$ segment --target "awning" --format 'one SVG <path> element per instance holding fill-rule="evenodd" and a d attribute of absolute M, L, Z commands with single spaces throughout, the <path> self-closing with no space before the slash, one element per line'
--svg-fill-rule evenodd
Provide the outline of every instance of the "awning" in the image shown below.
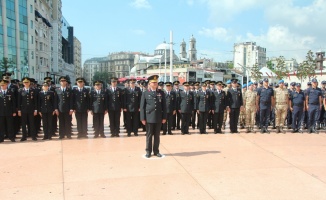
<path fill-rule="evenodd" d="M 35 16 L 39 18 L 43 18 L 41 14 L 36 10 L 35 11 Z"/>

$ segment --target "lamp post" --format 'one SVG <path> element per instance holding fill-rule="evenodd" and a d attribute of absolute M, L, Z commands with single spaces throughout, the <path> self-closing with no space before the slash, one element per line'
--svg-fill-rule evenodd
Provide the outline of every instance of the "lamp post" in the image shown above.
<path fill-rule="evenodd" d="M 247 78 L 247 86 L 248 88 L 249 78 L 250 78 L 249 75 L 249 69 L 248 69 L 242 65 L 238 63 L 237 64 L 242 67 L 243 70 L 245 70 Z M 243 82 L 242 83 L 243 85 Z"/>

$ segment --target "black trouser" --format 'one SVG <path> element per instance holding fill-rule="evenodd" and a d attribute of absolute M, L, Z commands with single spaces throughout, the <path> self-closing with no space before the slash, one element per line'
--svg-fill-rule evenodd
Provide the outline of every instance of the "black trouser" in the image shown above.
<path fill-rule="evenodd" d="M 208 111 L 206 112 L 200 112 L 199 115 L 199 125 L 200 133 L 206 133 L 206 126 L 208 115 Z"/>
<path fill-rule="evenodd" d="M 173 116 L 173 128 L 181 129 L 180 128 L 181 114 L 181 113 L 177 111 L 176 113 L 177 114 Z"/>
<path fill-rule="evenodd" d="M 52 138 L 52 132 L 53 134 L 52 125 L 53 113 L 51 112 L 49 113 L 42 113 L 42 121 L 43 125 L 44 139 L 47 139 Z"/>
<path fill-rule="evenodd" d="M 28 132 L 30 133 L 31 137 L 35 138 L 36 137 L 35 124 L 35 120 L 34 113 L 27 113 L 21 112 L 21 116 L 22 130 L 22 138 L 27 138 L 27 131 L 26 127 L 28 126 Z"/>
<path fill-rule="evenodd" d="M 207 123 L 207 125 L 210 129 L 213 125 L 213 114 L 211 113 L 208 114 Z"/>
<path fill-rule="evenodd" d="M 71 115 L 69 115 L 69 112 L 59 112 L 59 117 L 58 115 L 59 121 L 59 133 L 60 137 L 65 137 L 63 136 L 71 137 Z"/>
<path fill-rule="evenodd" d="M 120 117 L 121 113 L 120 110 L 116 111 L 111 111 L 113 110 L 109 111 L 109 115 L 110 127 L 111 134 L 116 135 L 120 134 L 119 133 L 120 127 Z"/>
<path fill-rule="evenodd" d="M 166 123 L 163 124 L 163 133 L 164 135 L 167 131 L 169 135 L 171 132 L 172 134 L 171 128 L 172 130 L 173 117 L 173 113 L 171 112 L 172 113 L 167 113 L 167 118 Z"/>
<path fill-rule="evenodd" d="M 54 136 L 56 129 L 57 131 L 58 126 L 57 128 L 58 124 L 57 123 L 58 117 L 55 113 L 52 118 L 52 133 Z"/>
<path fill-rule="evenodd" d="M 104 113 L 93 113 L 93 122 L 94 132 L 94 136 L 104 135 Z"/>
<path fill-rule="evenodd" d="M 198 129 L 199 124 L 199 117 L 196 111 L 197 110 L 193 110 L 192 115 L 192 128 L 195 129 L 196 128 L 196 124 Z"/>
<path fill-rule="evenodd" d="M 291 127 L 292 123 L 292 113 L 290 109 L 288 109 L 287 114 L 287 126 L 290 127 Z"/>
<path fill-rule="evenodd" d="M 127 122 L 126 116 L 127 118 L 127 112 L 123 111 L 123 119 L 125 128 L 127 127 L 127 123 L 126 125 Z"/>
<path fill-rule="evenodd" d="M 138 134 L 138 128 L 139 124 L 138 124 L 140 120 L 139 117 L 139 113 L 138 111 L 136 112 L 125 112 L 124 114 L 126 117 L 126 126 L 127 132 L 129 135 L 132 131 L 134 134 Z"/>
<path fill-rule="evenodd" d="M 237 132 L 237 125 L 239 117 L 240 112 L 240 108 L 230 108 L 229 118 L 230 120 L 230 131 L 233 133 Z"/>
<path fill-rule="evenodd" d="M 17 115 L 17 112 L 15 117 L 13 117 L 13 124 L 14 128 L 13 126 L 14 132 L 15 137 L 18 133 L 21 127 L 21 117 Z"/>
<path fill-rule="evenodd" d="M 0 116 L 0 141 L 3 141 L 5 133 L 7 133 L 8 138 L 11 139 L 15 139 L 14 129 L 13 116 Z"/>
<path fill-rule="evenodd" d="M 188 134 L 189 132 L 189 126 L 191 117 L 191 113 L 181 113 L 182 120 L 181 127 L 181 132 L 185 134 Z"/>
<path fill-rule="evenodd" d="M 35 131 L 36 135 L 37 135 L 40 129 L 41 125 L 41 117 L 38 113 L 34 118 L 35 127 Z"/>
<path fill-rule="evenodd" d="M 87 122 L 88 118 L 88 113 L 86 112 L 75 112 L 75 114 L 77 125 L 78 137 L 83 137 L 87 136 L 87 130 L 88 120 Z"/>
<path fill-rule="evenodd" d="M 215 112 L 213 116 L 213 126 L 215 134 L 217 132 L 221 132 L 221 128 L 223 123 L 224 114 L 224 110 L 223 110 L 219 112 Z"/>
<path fill-rule="evenodd" d="M 147 154 L 151 154 L 153 150 L 154 154 L 159 154 L 160 135 L 160 128 L 162 123 L 161 121 L 157 123 L 146 123 L 146 152 Z M 154 135 L 154 147 L 152 144 L 152 138 Z"/>

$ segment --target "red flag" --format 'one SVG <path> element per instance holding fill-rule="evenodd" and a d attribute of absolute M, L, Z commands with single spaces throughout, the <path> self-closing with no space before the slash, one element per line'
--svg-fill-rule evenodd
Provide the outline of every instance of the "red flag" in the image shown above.
<path fill-rule="evenodd" d="M 294 75 L 296 75 L 296 71 L 294 71 Z"/>
<path fill-rule="evenodd" d="M 288 71 L 288 77 L 290 81 L 290 75 Z"/>

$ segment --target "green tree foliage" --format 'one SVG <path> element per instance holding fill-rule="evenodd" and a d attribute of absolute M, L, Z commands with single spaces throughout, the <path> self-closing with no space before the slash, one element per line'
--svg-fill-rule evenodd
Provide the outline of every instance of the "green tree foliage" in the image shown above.
<path fill-rule="evenodd" d="M 231 62 L 227 64 L 227 67 L 230 69 L 234 69 L 234 63 L 231 63 Z"/>
<path fill-rule="evenodd" d="M 277 63 L 275 67 L 274 73 L 277 75 L 278 79 L 282 79 L 287 76 L 287 75 L 289 72 L 286 67 L 285 60 L 286 59 L 282 56 L 281 56 L 277 58 L 276 57 L 276 61 Z"/>
<path fill-rule="evenodd" d="M 296 74 L 297 78 L 301 80 L 306 80 L 304 79 L 309 78 L 315 74 L 316 64 L 315 56 L 311 50 L 310 49 L 307 53 L 306 58 L 303 62 L 299 64 L 298 69 Z"/>
<path fill-rule="evenodd" d="M 99 80 L 104 82 L 105 83 L 109 83 L 111 78 L 113 77 L 113 74 L 108 72 L 95 72 L 94 76 L 93 77 L 93 81 Z"/>
<path fill-rule="evenodd" d="M 255 81 L 259 81 L 262 77 L 262 72 L 260 72 L 260 69 L 257 62 L 251 69 L 250 67 L 251 74 L 251 78 L 255 80 Z"/>
<path fill-rule="evenodd" d="M 271 70 L 275 70 L 273 68 L 273 64 L 271 60 L 267 61 L 266 65 L 267 63 L 267 68 Z"/>
<path fill-rule="evenodd" d="M 4 57 L 3 58 L 0 62 L 1 72 L 1 76 L 3 73 L 7 73 L 8 72 L 8 68 L 11 68 L 14 64 L 14 62 L 13 61 L 8 59 L 9 58 Z"/>

